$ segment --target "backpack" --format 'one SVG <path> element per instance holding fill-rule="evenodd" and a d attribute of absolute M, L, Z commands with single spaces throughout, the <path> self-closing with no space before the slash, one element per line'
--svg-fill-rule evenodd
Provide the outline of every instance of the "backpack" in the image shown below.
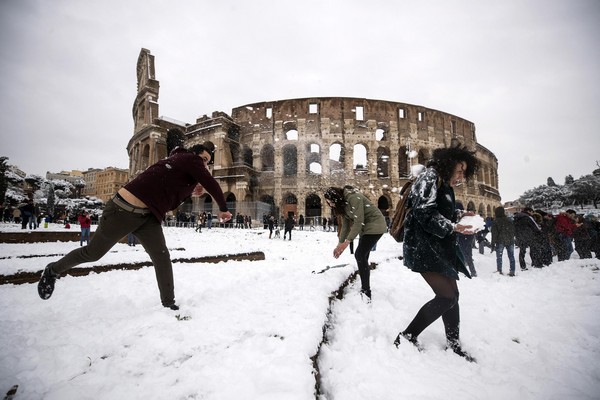
<path fill-rule="evenodd" d="M 392 236 L 397 242 L 402 242 L 404 235 L 404 226 L 407 215 L 411 211 L 412 207 L 408 207 L 407 203 L 411 188 L 415 180 L 411 179 L 404 184 L 399 193 L 400 195 L 400 199 L 397 204 L 395 210 L 390 227 L 389 232 Z"/>

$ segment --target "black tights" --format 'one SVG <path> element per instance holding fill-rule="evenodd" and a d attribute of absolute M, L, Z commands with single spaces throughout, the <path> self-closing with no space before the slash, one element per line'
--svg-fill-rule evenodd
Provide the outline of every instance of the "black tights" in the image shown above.
<path fill-rule="evenodd" d="M 428 272 L 421 274 L 425 280 L 435 293 L 435 297 L 423 306 L 403 333 L 406 336 L 415 340 L 421 332 L 441 316 L 444 324 L 447 341 L 451 345 L 458 344 L 459 338 L 459 330 L 460 320 L 458 299 L 459 293 L 456 280 L 441 274 L 432 272 Z"/>
<path fill-rule="evenodd" d="M 369 297 L 371 297 L 370 282 L 370 267 L 368 262 L 370 253 L 378 241 L 382 236 L 382 234 L 367 234 L 361 236 L 355 252 L 355 256 L 361 280 L 361 287 L 363 292 Z"/>

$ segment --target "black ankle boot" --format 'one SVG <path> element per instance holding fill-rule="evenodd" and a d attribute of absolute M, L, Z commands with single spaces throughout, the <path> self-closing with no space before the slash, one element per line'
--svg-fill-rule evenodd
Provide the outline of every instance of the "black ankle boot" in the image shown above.
<path fill-rule="evenodd" d="M 448 345 L 448 348 L 452 349 L 453 352 L 461 357 L 465 358 L 468 362 L 472 362 L 475 363 L 477 362 L 475 358 L 466 352 L 462 349 L 459 343 L 455 342 Z"/>
<path fill-rule="evenodd" d="M 401 337 L 402 338 L 416 347 L 419 352 L 423 351 L 424 349 L 420 344 L 416 338 L 409 334 L 402 332 L 400 333 L 399 333 L 394 342 L 394 344 L 398 349 L 402 341 Z"/>

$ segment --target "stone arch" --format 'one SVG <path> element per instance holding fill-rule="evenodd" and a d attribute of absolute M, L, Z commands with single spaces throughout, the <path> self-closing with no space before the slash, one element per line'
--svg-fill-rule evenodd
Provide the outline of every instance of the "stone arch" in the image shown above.
<path fill-rule="evenodd" d="M 410 165 L 408 159 L 408 150 L 407 146 L 400 146 L 398 153 L 398 165 L 399 177 L 402 178 L 411 177 Z"/>
<path fill-rule="evenodd" d="M 262 147 L 260 152 L 261 164 L 261 171 L 274 171 L 275 155 L 274 148 L 271 144 L 267 144 Z"/>
<path fill-rule="evenodd" d="M 214 161 L 216 149 L 216 148 L 215 144 L 211 141 L 205 141 L 204 144 L 205 145 L 209 147 L 215 149 L 211 152 L 209 152 L 211 155 L 211 160 L 209 163 L 209 165 L 214 164 Z"/>
<path fill-rule="evenodd" d="M 141 169 L 142 171 L 146 169 L 149 165 L 150 159 L 150 146 L 149 144 L 145 144 L 142 149 L 141 158 Z"/>
<path fill-rule="evenodd" d="M 253 152 L 251 148 L 247 146 L 244 146 L 242 156 L 244 165 L 252 167 L 253 165 Z"/>
<path fill-rule="evenodd" d="M 283 176 L 293 176 L 297 175 L 297 166 L 298 162 L 297 157 L 297 149 L 295 145 L 285 145 L 282 152 L 283 156 Z"/>
<path fill-rule="evenodd" d="M 354 163 L 353 168 L 355 171 L 355 173 L 368 172 L 368 150 L 367 146 L 363 143 L 355 143 L 353 150 L 353 157 Z"/>
<path fill-rule="evenodd" d="M 305 170 L 310 173 L 317 174 L 322 174 L 322 166 L 320 146 L 319 144 L 313 142 L 306 145 L 305 162 Z"/>
<path fill-rule="evenodd" d="M 389 171 L 390 161 L 390 150 L 386 147 L 379 147 L 377 150 L 377 178 L 388 178 L 390 175 Z"/>
<path fill-rule="evenodd" d="M 287 140 L 298 140 L 298 130 L 297 125 L 295 121 L 286 121 L 283 125 L 284 138 Z"/>
<path fill-rule="evenodd" d="M 342 143 L 336 141 L 329 146 L 329 164 L 330 174 L 334 175 L 341 173 L 345 173 L 345 154 L 344 147 Z"/>
<path fill-rule="evenodd" d="M 283 196 L 282 212 L 285 217 L 290 216 L 288 215 L 297 216 L 298 214 L 298 201 L 296 195 L 290 192 L 289 192 Z"/>
<path fill-rule="evenodd" d="M 469 201 L 467 204 L 466 209 L 466 211 L 471 211 L 475 212 L 476 211 L 476 207 L 473 201 Z"/>
<path fill-rule="evenodd" d="M 229 192 L 226 196 L 226 201 L 227 207 L 231 213 L 231 214 L 235 216 L 236 214 L 237 203 L 237 199 L 234 193 Z"/>
<path fill-rule="evenodd" d="M 423 149 L 421 149 L 418 151 L 417 162 L 424 165 L 427 165 L 427 161 L 429 157 L 427 156 L 427 152 Z"/>
<path fill-rule="evenodd" d="M 305 224 L 311 226 L 311 225 L 316 226 L 320 224 L 320 220 L 322 213 L 322 201 L 319 195 L 312 193 L 307 195 L 305 199 L 305 213 L 304 211 L 305 219 Z"/>
<path fill-rule="evenodd" d="M 200 207 L 201 210 L 207 213 L 212 213 L 213 209 L 213 200 L 211 196 L 207 194 L 202 195 L 200 198 L 202 206 L 203 207 Z"/>
<path fill-rule="evenodd" d="M 388 124 L 381 122 L 377 124 L 377 127 L 375 131 L 375 139 L 378 141 L 385 141 L 389 140 L 389 128 Z"/>

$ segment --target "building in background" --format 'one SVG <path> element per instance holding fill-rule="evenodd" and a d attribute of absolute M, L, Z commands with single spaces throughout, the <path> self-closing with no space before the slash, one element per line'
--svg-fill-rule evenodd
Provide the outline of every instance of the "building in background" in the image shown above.
<path fill-rule="evenodd" d="M 82 192 L 82 196 L 97 197 L 96 181 L 97 173 L 103 171 L 100 169 L 92 168 L 88 168 L 88 170 L 83 172 L 83 178 L 85 182 L 85 186 Z"/>
<path fill-rule="evenodd" d="M 137 64 L 137 93 L 133 108 L 134 132 L 127 145 L 130 177 L 134 177 L 150 165 L 167 156 L 168 143 L 182 138 L 186 146 L 207 142 L 214 143 L 216 150 L 209 168 L 224 192 L 231 211 L 258 218 L 269 211 L 278 216 L 301 215 L 319 224 L 322 218 L 331 216 L 322 194 L 328 186 L 352 185 L 370 198 L 385 215 L 391 213 L 399 198 L 398 191 L 410 176 L 412 165 L 426 163 L 434 149 L 449 146 L 459 142 L 476 152 L 482 167 L 474 181 L 455 189 L 457 198 L 469 209 L 473 209 L 483 216 L 492 216 L 494 208 L 501 204 L 498 189 L 498 161 L 493 152 L 477 142 L 475 125 L 469 121 L 451 114 L 421 106 L 398 102 L 346 97 L 321 97 L 267 101 L 244 105 L 233 109 L 230 115 L 220 111 L 200 117 L 191 124 L 159 116 L 159 82 L 155 79 L 154 56 L 146 49 L 141 49 Z M 205 193 L 193 196 L 179 210 L 186 212 L 218 211 L 209 195 Z"/>
<path fill-rule="evenodd" d="M 95 186 L 95 192 L 94 196 L 106 203 L 111 198 L 112 198 L 117 191 L 128 182 L 129 175 L 128 170 L 111 167 L 109 167 L 96 173 Z"/>

